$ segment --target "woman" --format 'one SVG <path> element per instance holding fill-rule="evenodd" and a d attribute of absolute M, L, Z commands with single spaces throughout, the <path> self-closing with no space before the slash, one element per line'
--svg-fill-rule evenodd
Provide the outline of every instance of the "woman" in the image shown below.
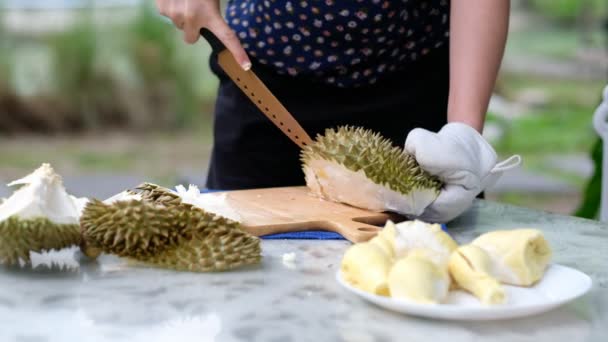
<path fill-rule="evenodd" d="M 496 156 L 493 149 L 481 136 L 485 115 L 503 53 L 507 34 L 510 1 L 506 0 L 489 1 L 485 0 L 352 0 L 348 1 L 328 0 L 283 1 L 269 0 L 229 0 L 223 19 L 218 0 L 156 0 L 160 13 L 172 19 L 176 27 L 183 31 L 185 42 L 192 44 L 198 41 L 200 28 L 206 27 L 219 38 L 246 71 L 253 66 L 256 73 L 312 137 L 331 127 L 342 125 L 361 126 L 378 132 L 400 147 L 406 139 L 405 150 L 414 155 L 425 170 L 440 177 L 447 184 L 439 197 L 421 218 L 446 221 L 461 213 L 483 189 L 495 181 L 502 169 L 496 167 Z M 215 112 L 214 143 L 207 185 L 213 189 L 239 189 L 303 184 L 298 148 L 274 126 L 222 72 L 211 56 L 211 67 L 220 80 Z"/>

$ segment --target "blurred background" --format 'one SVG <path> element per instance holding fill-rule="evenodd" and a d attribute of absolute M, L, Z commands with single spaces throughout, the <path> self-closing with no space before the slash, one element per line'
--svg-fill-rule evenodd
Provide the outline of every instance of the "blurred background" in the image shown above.
<path fill-rule="evenodd" d="M 208 45 L 202 42 L 194 46 L 183 45 L 180 34 L 157 17 L 152 1 L 124 0 L 0 0 L 0 184 L 0 197 L 11 193 L 3 184 L 27 174 L 44 162 L 49 162 L 63 175 L 68 190 L 78 195 L 104 198 L 145 181 L 171 186 L 182 183 L 204 184 L 211 143 L 212 111 L 217 82 L 207 67 Z M 513 0 L 510 35 L 502 68 L 491 106 L 485 133 L 503 157 L 517 152 L 525 158 L 523 168 L 504 176 L 487 194 L 490 199 L 558 213 L 595 218 L 599 204 L 601 146 L 592 126 L 592 115 L 600 100 L 602 88 L 608 83 L 608 2 L 604 0 Z"/>

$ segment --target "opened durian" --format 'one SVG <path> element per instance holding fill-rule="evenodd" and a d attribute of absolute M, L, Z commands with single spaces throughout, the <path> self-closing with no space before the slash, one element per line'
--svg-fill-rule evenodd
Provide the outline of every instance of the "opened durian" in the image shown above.
<path fill-rule="evenodd" d="M 375 211 L 390 211 L 406 215 L 419 216 L 428 205 L 436 199 L 442 186 L 441 182 L 421 169 L 414 158 L 399 148 L 392 145 L 390 141 L 368 130 L 350 127 L 341 127 L 336 130 L 332 129 L 326 130 L 324 135 L 319 135 L 314 142 L 302 150 L 301 158 L 307 185 L 314 194 L 329 200 Z"/>
<path fill-rule="evenodd" d="M 86 198 L 77 198 L 67 193 L 63 185 L 62 179 L 49 164 L 44 164 L 28 176 L 8 184 L 8 186 L 22 186 L 0 204 L 0 264 L 15 265 L 21 263 L 30 264 L 30 252 L 39 252 L 62 249 L 80 244 L 79 221 L 80 213 L 87 200 Z"/>
<path fill-rule="evenodd" d="M 512 230 L 502 230 L 485 233 L 474 240 L 471 244 L 480 248 L 486 252 L 492 264 L 491 268 L 493 276 L 503 283 L 519 286 L 528 286 L 532 285 L 542 278 L 551 258 L 552 253 L 549 245 L 541 231 L 534 229 L 516 229 Z"/>
<path fill-rule="evenodd" d="M 413 250 L 405 257 L 397 261 L 392 267 L 388 276 L 388 285 L 391 298 L 406 299 L 426 304 L 435 304 L 443 302 L 448 294 L 451 282 L 446 266 L 435 263 L 430 256 L 434 254 L 433 252 L 423 249 Z"/>
<path fill-rule="evenodd" d="M 205 211 L 193 205 L 182 202 L 181 197 L 172 191 L 152 184 L 145 184 L 132 191 L 128 191 L 104 202 L 92 201 L 86 206 L 81 219 L 82 233 L 88 247 L 93 253 L 85 249 L 85 254 L 94 254 L 97 249 L 136 261 L 146 265 L 185 271 L 194 271 L 201 272 L 226 270 L 259 262 L 261 258 L 260 240 L 241 229 L 239 223 Z"/>
<path fill-rule="evenodd" d="M 492 263 L 486 252 L 473 244 L 460 247 L 452 253 L 449 262 L 449 271 L 452 277 L 458 286 L 476 296 L 484 304 L 490 305 L 504 303 L 506 296 L 505 291 L 501 284 L 492 275 Z"/>

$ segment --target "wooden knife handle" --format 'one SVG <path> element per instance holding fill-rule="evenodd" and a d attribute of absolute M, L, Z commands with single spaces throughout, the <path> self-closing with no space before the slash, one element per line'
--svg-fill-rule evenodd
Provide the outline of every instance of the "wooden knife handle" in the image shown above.
<path fill-rule="evenodd" d="M 201 35 L 207 40 L 218 57 L 218 63 L 222 69 L 239 88 L 265 116 L 269 119 L 287 136 L 295 143 L 302 148 L 312 143 L 312 139 L 289 112 L 255 74 L 252 70 L 247 71 L 243 70 L 226 47 L 212 32 L 205 28 L 200 30 Z"/>

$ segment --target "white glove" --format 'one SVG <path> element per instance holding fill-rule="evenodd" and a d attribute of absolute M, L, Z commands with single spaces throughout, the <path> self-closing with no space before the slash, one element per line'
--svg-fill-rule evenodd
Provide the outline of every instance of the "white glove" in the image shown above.
<path fill-rule="evenodd" d="M 471 206 L 473 201 L 479 194 L 498 180 L 503 172 L 521 165 L 521 157 L 517 155 L 513 156 L 501 163 L 497 163 L 497 155 L 491 145 L 473 128 L 465 124 L 456 122 L 445 125 L 437 134 L 424 129 L 414 129 L 408 134 L 405 145 L 405 152 L 413 155 L 423 170 L 437 177 L 445 184 L 437 199 L 426 208 L 419 218 L 426 221 L 441 223 L 448 222 L 461 214 Z"/>

